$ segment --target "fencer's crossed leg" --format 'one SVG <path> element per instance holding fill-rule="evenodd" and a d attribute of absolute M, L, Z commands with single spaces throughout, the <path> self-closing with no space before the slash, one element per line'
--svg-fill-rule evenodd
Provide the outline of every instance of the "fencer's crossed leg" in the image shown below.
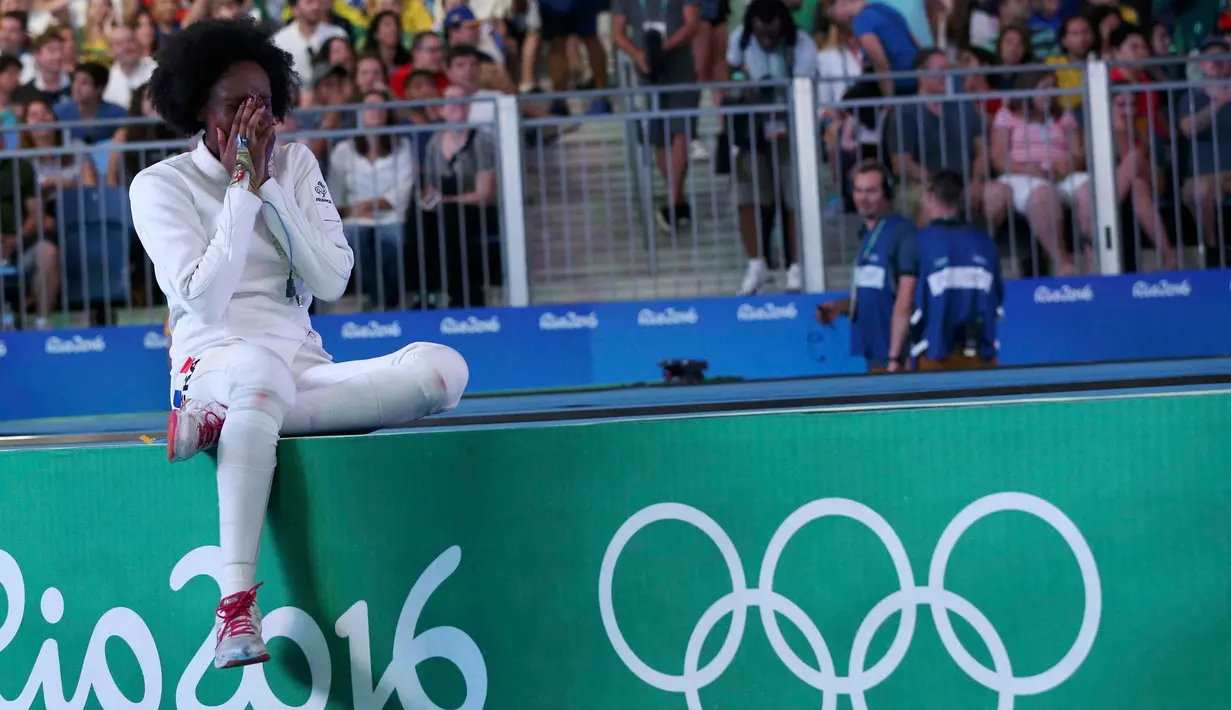
<path fill-rule="evenodd" d="M 413 343 L 389 355 L 365 360 L 337 363 L 317 359 L 304 350 L 292 365 L 297 391 L 296 403 L 286 417 L 282 430 L 284 436 L 315 434 L 364 433 L 379 429 L 404 425 L 420 418 L 456 408 L 468 382 L 468 368 L 463 357 L 451 348 L 433 343 Z"/>
<path fill-rule="evenodd" d="M 462 356 L 447 346 L 418 342 L 384 357 L 345 363 L 331 363 L 308 352 L 288 367 L 276 354 L 262 347 L 242 342 L 208 350 L 197 360 L 184 395 L 195 401 L 213 401 L 227 408 L 218 444 L 217 476 L 220 514 L 220 544 L 224 561 L 224 597 L 253 587 L 259 542 L 273 477 L 278 436 L 311 433 L 352 433 L 405 424 L 422 417 L 457 407 L 468 380 L 468 369 Z"/>

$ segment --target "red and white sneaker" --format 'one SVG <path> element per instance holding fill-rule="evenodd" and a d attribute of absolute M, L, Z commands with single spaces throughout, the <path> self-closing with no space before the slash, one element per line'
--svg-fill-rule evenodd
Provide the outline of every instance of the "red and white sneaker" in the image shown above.
<path fill-rule="evenodd" d="M 191 400 L 178 409 L 171 411 L 168 421 L 167 440 L 167 449 L 168 461 L 173 463 L 187 460 L 201 451 L 214 447 L 218 443 L 226 415 L 226 407 L 217 403 L 208 401 L 202 402 Z"/>
<path fill-rule="evenodd" d="M 216 611 L 217 621 L 215 631 L 217 640 L 214 666 L 220 669 L 239 667 L 270 661 L 270 656 L 262 635 L 262 615 L 255 598 L 260 583 L 248 590 L 231 595 L 222 599 Z"/>

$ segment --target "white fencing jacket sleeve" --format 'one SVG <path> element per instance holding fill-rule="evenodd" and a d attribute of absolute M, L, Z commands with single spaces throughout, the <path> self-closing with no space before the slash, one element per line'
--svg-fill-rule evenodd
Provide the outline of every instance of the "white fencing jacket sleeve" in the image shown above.
<path fill-rule="evenodd" d="M 227 188 L 214 234 L 208 234 L 197 212 L 191 187 L 181 174 L 165 162 L 137 174 L 131 186 L 131 207 L 134 227 L 155 268 L 157 281 L 165 293 L 177 297 L 185 309 L 208 325 L 220 322 L 242 276 L 252 237 L 256 217 L 261 207 L 261 201 L 249 191 L 240 186 Z"/>
<path fill-rule="evenodd" d="M 327 301 L 336 301 L 342 296 L 349 281 L 353 264 L 353 253 L 346 239 L 342 222 L 316 158 L 308 147 L 296 142 L 275 150 L 274 163 L 277 179 L 271 177 L 260 188 L 261 199 L 266 201 L 261 212 L 270 231 L 292 260 L 294 270 L 312 295 Z"/>

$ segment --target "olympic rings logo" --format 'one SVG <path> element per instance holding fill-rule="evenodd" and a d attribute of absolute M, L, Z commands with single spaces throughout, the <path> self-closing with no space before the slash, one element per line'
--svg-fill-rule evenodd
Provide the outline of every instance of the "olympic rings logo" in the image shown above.
<path fill-rule="evenodd" d="M 604 554 L 599 575 L 599 608 L 604 626 L 617 655 L 638 678 L 660 690 L 685 694 L 689 710 L 701 710 L 699 692 L 725 672 L 741 644 L 749 607 L 759 607 L 762 624 L 777 656 L 798 679 L 823 693 L 822 710 L 836 710 L 838 695 L 850 695 L 852 710 L 866 710 L 865 692 L 882 683 L 902 662 L 913 638 L 918 606 L 928 605 L 943 646 L 965 674 L 999 695 L 998 710 L 1011 710 L 1016 697 L 1041 694 L 1055 688 L 1073 675 L 1089 654 L 1097 634 L 1101 613 L 1101 584 L 1093 554 L 1081 533 L 1066 515 L 1047 501 L 1025 493 L 1003 492 L 978 499 L 959 512 L 943 531 L 932 557 L 926 586 L 917 586 L 904 546 L 891 526 L 877 512 L 853 500 L 837 498 L 820 499 L 804 505 L 789 516 L 770 539 L 756 588 L 747 587 L 742 563 L 732 541 L 714 520 L 695 508 L 677 503 L 654 504 L 636 513 L 619 528 Z M 971 602 L 944 588 L 946 566 L 958 540 L 977 520 L 1001 511 L 1020 511 L 1036 516 L 1058 531 L 1076 557 L 1085 590 L 1084 611 L 1075 643 L 1053 667 L 1035 676 L 1014 676 L 1007 649 L 995 628 Z M 675 676 L 650 668 L 631 650 L 616 621 L 612 599 L 612 583 L 619 556 L 630 539 L 644 527 L 664 519 L 685 522 L 705 533 L 717 546 L 729 570 L 733 589 L 704 612 L 692 631 L 685 651 L 684 672 Z M 838 676 L 829 648 L 816 625 L 795 603 L 772 590 L 779 559 L 790 539 L 807 523 L 828 516 L 841 516 L 862 523 L 877 535 L 889 553 L 901 587 L 874 606 L 859 626 L 851 648 L 848 675 Z M 972 657 L 953 631 L 948 612 L 961 616 L 978 634 L 990 652 L 993 668 L 989 669 Z M 901 612 L 900 626 L 886 654 L 870 668 L 865 668 L 869 646 L 879 627 L 896 612 Z M 815 668 L 797 656 L 784 640 L 776 615 L 782 614 L 801 631 L 817 661 Z M 702 647 L 715 625 L 728 614 L 733 615 L 727 636 L 711 663 L 698 668 Z"/>

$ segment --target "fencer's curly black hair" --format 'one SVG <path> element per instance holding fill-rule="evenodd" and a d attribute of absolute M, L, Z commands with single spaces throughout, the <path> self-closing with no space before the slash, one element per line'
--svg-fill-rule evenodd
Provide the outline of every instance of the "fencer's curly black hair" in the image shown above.
<path fill-rule="evenodd" d="M 209 102 L 215 85 L 233 65 L 242 62 L 253 62 L 260 66 L 269 77 L 273 114 L 276 119 L 282 119 L 292 107 L 292 95 L 296 80 L 292 57 L 272 43 L 272 33 L 252 19 L 246 18 L 204 21 L 193 24 L 168 38 L 157 56 L 158 65 L 150 81 L 150 95 L 153 105 L 163 120 L 186 135 L 193 135 L 205 129 L 205 122 L 201 119 L 202 110 Z"/>

